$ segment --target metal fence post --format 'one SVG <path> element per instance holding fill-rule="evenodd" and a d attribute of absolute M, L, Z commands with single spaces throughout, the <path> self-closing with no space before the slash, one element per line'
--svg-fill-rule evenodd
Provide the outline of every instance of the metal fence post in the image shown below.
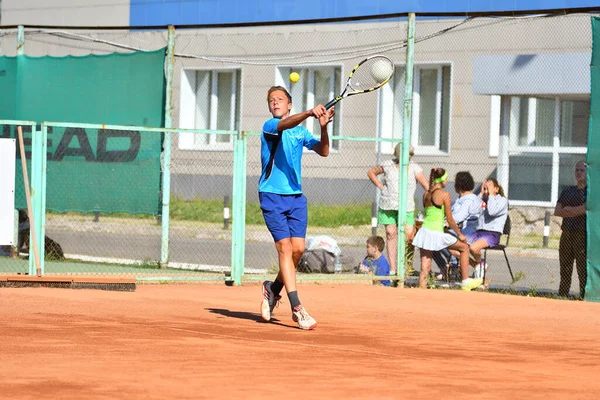
<path fill-rule="evenodd" d="M 171 132 L 164 132 L 163 151 L 162 197 L 161 240 L 161 249 L 160 266 L 167 266 L 169 258 L 169 226 L 170 220 L 169 216 L 170 210 L 170 187 L 171 145 L 172 141 Z M 166 75 L 165 117 L 164 128 L 172 128 L 172 87 L 174 63 L 175 29 L 171 24 L 168 29 L 168 37 Z"/>
<path fill-rule="evenodd" d="M 378 203 L 376 202 L 372 202 L 372 208 L 371 213 L 372 211 L 371 221 L 372 231 L 371 233 L 373 236 L 377 235 L 378 221 Z"/>
<path fill-rule="evenodd" d="M 224 198 L 223 214 L 224 222 L 224 229 L 228 229 L 230 224 L 230 209 L 229 205 L 230 203 L 230 199 L 228 195 L 227 194 Z"/>
<path fill-rule="evenodd" d="M 44 276 L 45 266 L 45 218 L 46 196 L 46 177 L 47 127 L 43 122 L 41 131 L 36 131 L 36 127 L 32 125 L 32 137 L 31 184 L 31 199 L 33 218 L 34 224 L 30 224 L 30 234 L 29 275 L 36 275 L 36 270 L 34 248 L 31 232 L 34 230 L 37 238 L 37 250 L 39 258 L 41 275 Z"/>
<path fill-rule="evenodd" d="M 11 250 L 12 252 L 11 256 L 18 257 L 20 249 L 18 248 L 19 226 L 18 217 L 19 219 L 19 214 L 17 208 L 14 211 L 15 224 L 14 222 L 14 244 Z M 19 24 L 17 32 L 17 55 L 24 55 L 24 26 L 20 25 Z"/>
<path fill-rule="evenodd" d="M 551 214 L 550 210 L 546 210 L 545 213 L 544 223 L 543 238 L 543 247 L 547 248 L 549 243 L 550 225 L 550 220 Z"/>
<path fill-rule="evenodd" d="M 234 167 L 232 208 L 233 212 L 232 235 L 231 266 L 231 275 L 235 285 L 241 285 L 244 272 L 245 254 L 245 227 L 246 205 L 246 137 L 245 132 L 240 131 L 234 141 Z"/>
<path fill-rule="evenodd" d="M 414 54 L 415 26 L 415 13 L 408 13 L 407 40 L 405 76 L 404 110 L 403 127 L 403 134 L 401 142 L 401 158 L 399 180 L 399 204 L 398 231 L 397 244 L 398 248 L 397 255 L 397 273 L 400 287 L 404 287 L 405 263 L 406 252 L 405 239 L 406 206 L 408 191 L 408 185 L 407 178 L 408 174 L 409 154 L 411 139 L 412 105 Z"/>
<path fill-rule="evenodd" d="M 23 55 L 24 53 L 25 38 L 24 33 L 24 27 L 23 25 L 19 25 L 17 31 L 17 55 Z"/>

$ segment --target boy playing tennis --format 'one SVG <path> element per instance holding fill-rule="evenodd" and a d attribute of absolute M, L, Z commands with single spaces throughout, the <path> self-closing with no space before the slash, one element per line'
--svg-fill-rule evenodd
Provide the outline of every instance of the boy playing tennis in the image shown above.
<path fill-rule="evenodd" d="M 291 116 L 292 99 L 286 88 L 279 86 L 273 86 L 268 90 L 267 97 L 269 110 L 273 117 L 265 122 L 261 139 L 261 157 L 262 171 L 259 182 L 259 200 L 265 222 L 275 242 L 279 260 L 279 272 L 274 282 L 266 281 L 262 283 L 263 298 L 261 305 L 261 316 L 266 321 L 270 321 L 274 308 L 281 298 L 280 293 L 285 285 L 292 310 L 292 319 L 302 329 L 310 330 L 315 328 L 317 324 L 301 304 L 296 287 L 296 267 L 305 249 L 305 240 L 308 218 L 306 197 L 302 194 L 301 181 L 301 162 L 304 146 L 325 158 L 329 153 L 329 137 L 326 127 L 335 113 L 333 108 L 328 110 L 322 105 L 318 105 L 312 109 Z M 299 124 L 310 117 L 318 118 L 321 129 L 320 141 L 314 138 L 307 129 Z"/>

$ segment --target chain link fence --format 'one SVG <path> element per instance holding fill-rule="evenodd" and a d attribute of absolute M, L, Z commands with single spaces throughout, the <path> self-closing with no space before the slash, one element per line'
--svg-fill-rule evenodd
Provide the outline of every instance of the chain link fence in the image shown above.
<path fill-rule="evenodd" d="M 180 274 L 193 279 L 199 271 L 210 271 L 212 277 L 222 277 L 232 263 L 231 221 L 238 216 L 231 213 L 235 137 L 219 131 L 253 132 L 247 135 L 246 194 L 245 279 L 261 279 L 277 272 L 277 254 L 258 207 L 257 185 L 260 174 L 260 142 L 258 134 L 269 115 L 266 100 L 267 89 L 274 84 L 286 87 L 293 97 L 293 112 L 303 111 L 334 97 L 344 85 L 347 75 L 358 61 L 372 54 L 383 54 L 395 61 L 396 71 L 390 83 L 374 93 L 349 98 L 336 105 L 336 116 L 329 126 L 332 152 L 326 159 L 307 151 L 303 159 L 303 189 L 309 201 L 308 239 L 325 236 L 334 239 L 341 250 L 342 277 L 350 279 L 366 254 L 366 239 L 375 233 L 387 239 L 384 226 L 372 224 L 380 194 L 366 173 L 393 157 L 394 141 L 402 137 L 404 102 L 407 22 L 402 20 L 176 30 L 172 95 L 174 128 L 211 130 L 215 133 L 175 133 L 171 150 L 171 181 L 169 269 L 159 268 L 161 245 L 160 215 L 138 216 L 96 213 L 47 213 L 46 234 L 61 245 L 70 266 L 77 264 L 82 273 L 151 275 L 168 278 Z M 559 246 L 562 218 L 554 216 L 554 209 L 565 186 L 575 185 L 574 164 L 586 156 L 589 109 L 589 62 L 591 54 L 590 14 L 573 14 L 557 16 L 445 19 L 417 19 L 415 36 L 412 134 L 413 158 L 428 179 L 431 168 L 444 167 L 450 176 L 447 189 L 455 200 L 454 177 L 458 171 L 470 171 L 476 183 L 475 194 L 487 177 L 496 177 L 508 196 L 512 229 L 506 250 L 512 277 L 502 252 L 487 252 L 487 275 L 493 287 L 524 288 L 529 292 L 557 291 L 560 279 Z M 161 49 L 167 45 L 167 32 L 25 29 L 24 53 L 29 56 L 65 56 Z M 1 55 L 14 56 L 17 52 L 17 31 L 2 31 L 0 38 Z M 422 210 L 423 188 L 418 185 L 415 193 L 416 215 Z M 419 251 L 407 261 L 407 270 L 420 270 Z M 309 118 L 304 125 L 318 137 L 318 121 Z M 297 84 L 288 80 L 291 71 L 301 75 Z M 570 287 L 572 294 L 580 291 L 576 276 Z M 6 258 L 1 258 L 0 269 L 10 271 Z M 431 284 L 448 284 L 449 279 L 436 280 L 432 275 Z M 408 274 L 409 284 L 416 277 Z"/>

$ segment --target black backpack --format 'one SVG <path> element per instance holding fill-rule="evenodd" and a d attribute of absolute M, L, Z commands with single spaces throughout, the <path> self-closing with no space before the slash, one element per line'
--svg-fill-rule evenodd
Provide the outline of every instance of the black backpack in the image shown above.
<path fill-rule="evenodd" d="M 309 273 L 334 273 L 335 256 L 323 249 L 306 250 L 298 263 L 297 270 L 298 272 Z"/>

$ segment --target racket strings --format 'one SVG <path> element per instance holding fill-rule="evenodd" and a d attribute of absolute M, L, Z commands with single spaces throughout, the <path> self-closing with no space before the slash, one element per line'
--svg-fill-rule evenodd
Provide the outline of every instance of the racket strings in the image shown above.
<path fill-rule="evenodd" d="M 379 86 L 390 78 L 393 72 L 393 63 L 385 57 L 373 57 L 361 64 L 354 72 L 349 82 L 349 86 L 354 90 L 358 91 L 371 89 Z M 381 63 L 388 67 L 390 73 L 383 76 L 377 74 L 373 74 L 373 67 L 379 65 L 381 68 Z"/>

